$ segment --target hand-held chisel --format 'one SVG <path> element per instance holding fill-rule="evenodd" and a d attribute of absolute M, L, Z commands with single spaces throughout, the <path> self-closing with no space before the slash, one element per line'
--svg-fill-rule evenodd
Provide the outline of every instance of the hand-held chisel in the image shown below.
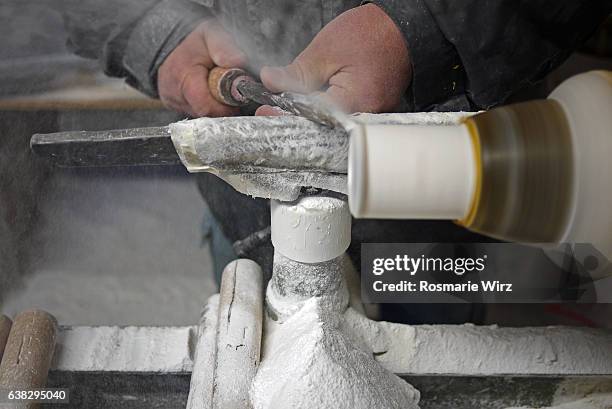
<path fill-rule="evenodd" d="M 305 118 L 317 123 L 333 128 L 341 125 L 335 109 L 322 101 L 307 95 L 289 92 L 284 92 L 277 94 L 271 92 L 261 83 L 257 81 L 244 70 L 237 68 L 228 68 L 214 67 L 209 74 L 208 81 L 209 89 L 214 98 L 220 102 L 232 106 L 243 106 L 251 102 L 255 102 L 262 105 L 269 105 L 278 107 L 288 112 Z"/>

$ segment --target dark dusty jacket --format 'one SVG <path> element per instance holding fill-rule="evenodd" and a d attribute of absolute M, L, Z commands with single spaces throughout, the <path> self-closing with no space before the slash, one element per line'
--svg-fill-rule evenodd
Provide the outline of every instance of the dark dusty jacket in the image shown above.
<path fill-rule="evenodd" d="M 513 93 L 541 79 L 559 64 L 592 33 L 612 10 L 612 0 L 372 0 L 391 16 L 406 38 L 413 67 L 413 78 L 407 97 L 409 111 L 486 109 L 501 103 Z M 157 70 L 166 57 L 203 18 L 212 15 L 219 17 L 238 39 L 239 44 L 249 55 L 254 73 L 263 64 L 287 64 L 302 50 L 322 27 L 343 11 L 359 5 L 360 0 L 106 0 L 65 0 L 60 2 L 70 36 L 69 44 L 75 53 L 87 57 L 101 59 L 107 74 L 126 78 L 130 84 L 152 96 L 157 95 L 156 78 Z"/>

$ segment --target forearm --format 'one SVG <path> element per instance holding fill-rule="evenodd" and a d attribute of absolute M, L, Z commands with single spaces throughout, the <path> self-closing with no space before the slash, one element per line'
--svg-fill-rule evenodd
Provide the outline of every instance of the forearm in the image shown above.
<path fill-rule="evenodd" d="M 108 0 L 104 2 L 97 0 L 70 0 L 61 2 L 61 11 L 64 17 L 69 36 L 68 45 L 71 50 L 82 57 L 99 59 L 107 75 L 126 78 L 129 84 L 151 96 L 157 96 L 157 70 L 167 56 L 187 34 L 191 32 L 198 22 L 210 15 L 208 9 L 188 0 Z"/>

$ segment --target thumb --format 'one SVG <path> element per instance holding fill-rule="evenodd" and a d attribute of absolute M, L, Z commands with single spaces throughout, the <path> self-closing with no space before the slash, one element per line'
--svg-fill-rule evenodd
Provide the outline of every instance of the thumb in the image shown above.
<path fill-rule="evenodd" d="M 289 91 L 303 93 L 308 93 L 320 90 L 334 73 L 331 65 L 324 56 L 319 55 L 316 49 L 312 49 L 310 46 L 290 64 L 284 67 L 263 67 L 260 73 L 261 81 L 270 91 L 275 92 Z"/>

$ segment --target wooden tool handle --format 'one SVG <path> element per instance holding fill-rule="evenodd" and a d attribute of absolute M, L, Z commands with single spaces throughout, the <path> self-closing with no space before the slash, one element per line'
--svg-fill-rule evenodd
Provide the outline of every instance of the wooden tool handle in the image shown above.
<path fill-rule="evenodd" d="M 3 315 L 0 315 L 0 362 L 1 362 L 6 343 L 7 341 L 12 324 L 11 320 L 7 317 Z"/>
<path fill-rule="evenodd" d="M 235 80 L 241 77 L 250 78 L 250 76 L 244 70 L 237 68 L 229 68 L 215 67 L 209 72 L 208 81 L 209 90 L 216 100 L 224 104 L 232 106 L 241 106 L 245 105 L 249 102 L 240 96 L 240 95 L 233 86 Z"/>
<path fill-rule="evenodd" d="M 53 316 L 41 310 L 29 310 L 21 313 L 16 317 L 9 334 L 0 368 L 0 389 L 31 389 L 44 388 L 46 385 L 48 372 L 50 367 L 56 342 L 57 322 Z M 25 407 L 34 408 L 39 405 L 29 402 Z"/>

